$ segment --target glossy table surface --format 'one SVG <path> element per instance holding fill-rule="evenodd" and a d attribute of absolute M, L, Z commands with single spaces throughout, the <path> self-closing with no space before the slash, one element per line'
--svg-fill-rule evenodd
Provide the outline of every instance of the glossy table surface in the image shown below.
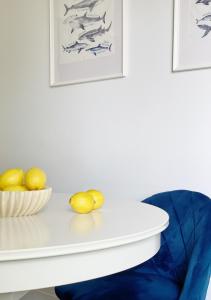
<path fill-rule="evenodd" d="M 159 250 L 160 234 L 168 225 L 169 219 L 166 212 L 156 207 L 133 200 L 123 201 L 120 199 L 107 199 L 103 208 L 96 210 L 89 214 L 83 215 L 77 214 L 72 211 L 68 203 L 69 195 L 63 194 L 53 194 L 47 206 L 40 212 L 36 215 L 27 217 L 0 219 L 0 280 L 3 284 L 0 285 L 0 293 L 4 293 L 45 287 L 79 281 L 102 276 L 123 270 L 142 262 L 154 255 Z M 21 277 L 28 272 L 27 279 L 25 284 L 17 278 L 16 268 Z M 97 262 L 98 258 L 102 265 L 91 267 L 91 262 Z M 87 271 L 80 274 L 82 262 Z M 132 257 L 127 259 L 122 259 L 120 255 L 126 255 L 128 254 Z M 70 264 L 71 270 L 64 268 L 64 263 Z M 39 268 L 43 269 L 42 274 L 35 276 Z M 114 260 L 112 266 L 107 266 L 107 261 L 110 261 Z M 57 269 L 57 274 L 52 274 L 53 267 Z M 28 280 L 31 271 L 33 274 L 31 280 Z M 11 270 L 15 274 L 11 276 Z"/>
<path fill-rule="evenodd" d="M 168 223 L 168 214 L 156 207 L 135 201 L 121 202 L 121 200 L 106 201 L 104 207 L 100 209 L 84 215 L 73 213 L 68 203 L 69 195 L 54 194 L 47 207 L 37 215 L 26 217 L 0 219 L 0 261 L 42 257 L 60 255 L 70 253 L 76 253 L 105 248 L 123 244 L 145 238 L 165 229 Z"/>

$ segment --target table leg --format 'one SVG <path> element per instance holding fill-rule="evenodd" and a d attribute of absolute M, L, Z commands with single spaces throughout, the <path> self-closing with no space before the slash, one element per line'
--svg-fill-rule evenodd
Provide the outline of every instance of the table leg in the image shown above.
<path fill-rule="evenodd" d="M 25 291 L 23 292 L 18 292 L 12 293 L 0 294 L 0 300 L 19 300 L 29 291 Z"/>

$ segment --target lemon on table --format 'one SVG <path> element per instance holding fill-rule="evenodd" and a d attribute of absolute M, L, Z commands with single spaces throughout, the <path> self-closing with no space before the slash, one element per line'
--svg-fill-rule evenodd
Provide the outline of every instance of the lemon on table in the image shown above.
<path fill-rule="evenodd" d="M 30 190 L 37 190 L 44 189 L 45 187 L 47 178 L 45 173 L 42 169 L 34 167 L 33 167 L 26 172 L 25 177 L 25 186 Z"/>
<path fill-rule="evenodd" d="M 100 191 L 94 190 L 88 190 L 87 193 L 93 198 L 94 202 L 94 208 L 92 209 L 97 209 L 101 207 L 102 207 L 102 206 L 104 203 L 105 199 L 103 195 Z"/>
<path fill-rule="evenodd" d="M 16 186 L 9 186 L 4 188 L 3 191 L 27 191 L 27 188 L 24 186 L 18 185 Z"/>
<path fill-rule="evenodd" d="M 0 188 L 2 191 L 5 187 L 12 186 L 22 185 L 24 176 L 24 173 L 22 169 L 9 169 L 7 170 L 1 174 L 0 179 Z"/>
<path fill-rule="evenodd" d="M 85 214 L 91 212 L 94 206 L 94 201 L 92 197 L 92 196 L 85 192 L 80 192 L 75 194 L 70 198 L 69 203 L 70 205 L 75 212 Z"/>

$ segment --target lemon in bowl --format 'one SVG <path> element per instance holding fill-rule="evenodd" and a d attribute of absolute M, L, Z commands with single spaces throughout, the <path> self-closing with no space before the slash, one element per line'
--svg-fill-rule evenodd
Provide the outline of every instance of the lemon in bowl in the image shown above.
<path fill-rule="evenodd" d="M 24 176 L 24 171 L 22 169 L 18 169 L 19 168 L 15 169 L 9 169 L 3 172 L 0 177 L 0 190 L 2 190 L 7 187 L 10 186 L 19 186 L 23 184 Z"/>
<path fill-rule="evenodd" d="M 26 191 L 27 191 L 27 188 L 25 186 L 21 185 L 16 185 L 18 186 L 8 186 L 3 189 L 3 191 L 23 191 L 21 192 Z"/>
<path fill-rule="evenodd" d="M 52 193 L 52 188 L 46 186 L 47 177 L 45 173 L 42 169 L 38 168 L 32 168 L 25 173 L 25 176 L 23 170 L 19 169 L 15 169 L 5 170 L 0 177 L 0 217 L 14 217 L 27 216 L 35 214 L 41 210 L 46 204 L 50 198 Z"/>
<path fill-rule="evenodd" d="M 42 169 L 35 167 L 33 167 L 26 172 L 25 177 L 25 186 L 30 190 L 39 190 L 44 189 L 46 184 L 47 178 L 47 177 L 45 173 Z"/>

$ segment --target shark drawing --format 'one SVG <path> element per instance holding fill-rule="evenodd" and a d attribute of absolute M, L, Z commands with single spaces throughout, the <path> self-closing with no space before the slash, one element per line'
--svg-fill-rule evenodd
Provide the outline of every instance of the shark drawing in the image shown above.
<path fill-rule="evenodd" d="M 107 31 L 108 33 L 112 25 L 112 21 L 106 30 L 106 28 L 102 28 L 102 27 L 101 25 L 98 29 L 94 29 L 86 32 L 81 35 L 80 34 L 79 40 L 82 40 L 86 39 L 92 42 L 95 42 L 95 39 L 96 37 L 104 35 Z"/>
<path fill-rule="evenodd" d="M 83 0 L 78 3 L 74 4 L 73 5 L 69 7 L 65 4 L 64 5 L 65 9 L 65 13 L 64 16 L 66 16 L 68 14 L 69 10 L 74 9 L 78 10 L 79 9 L 89 9 L 91 12 L 95 6 L 101 1 L 103 0 Z"/>
<path fill-rule="evenodd" d="M 69 16 L 66 18 L 65 19 L 63 22 L 63 24 L 69 24 L 67 23 L 71 24 L 74 23 L 75 19 L 79 16 L 77 14 Z"/>
<path fill-rule="evenodd" d="M 211 21 L 211 14 L 208 14 L 206 15 L 200 19 L 196 19 L 196 24 L 197 24 L 202 21 Z"/>
<path fill-rule="evenodd" d="M 106 44 L 99 44 L 98 46 L 87 49 L 85 50 L 87 51 L 91 51 L 89 52 L 93 53 L 96 57 L 98 53 L 101 53 L 107 51 L 111 51 L 112 44 L 104 43 Z"/>
<path fill-rule="evenodd" d="M 74 44 L 66 46 L 65 48 L 64 44 L 62 47 L 64 52 L 70 53 L 73 52 L 77 52 L 78 54 L 84 49 L 88 46 L 87 45 L 86 43 L 79 43 L 77 40 Z"/>
<path fill-rule="evenodd" d="M 70 25 L 72 29 L 71 33 L 73 33 L 75 29 L 80 29 L 78 28 L 85 30 L 85 27 L 89 25 L 91 25 L 95 23 L 103 21 L 103 23 L 105 23 L 106 11 L 102 17 L 98 16 L 91 15 L 87 15 L 87 12 L 85 12 L 85 14 L 81 16 L 73 15 L 75 16 L 70 16 L 65 19 L 63 23 L 65 24 L 69 24 Z"/>
<path fill-rule="evenodd" d="M 71 11 L 71 7 L 69 7 L 65 4 L 64 3 L 65 11 L 64 15 L 65 17 L 68 13 L 70 9 Z"/>
<path fill-rule="evenodd" d="M 203 36 L 201 37 L 203 38 L 208 35 L 211 31 L 211 26 L 210 26 L 206 24 L 201 24 L 203 25 L 197 25 L 199 28 L 205 31 Z"/>
<path fill-rule="evenodd" d="M 211 0 L 197 0 L 196 3 L 196 4 L 200 4 L 209 5 L 209 4 L 211 1 Z"/>

